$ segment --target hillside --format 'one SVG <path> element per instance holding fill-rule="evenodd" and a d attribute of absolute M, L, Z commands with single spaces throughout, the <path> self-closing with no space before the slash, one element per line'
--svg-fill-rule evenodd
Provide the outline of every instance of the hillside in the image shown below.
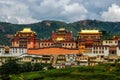
<path fill-rule="evenodd" d="M 101 31 L 107 31 L 107 33 L 111 33 L 110 35 L 113 34 L 118 34 L 116 35 L 120 34 L 120 22 L 106 22 L 95 20 L 84 20 L 71 23 L 67 23 L 58 21 L 54 21 L 46 20 L 47 21 L 38 22 L 40 23 L 28 24 L 14 24 L 2 22 L 0 22 L 0 45 L 10 45 L 11 43 L 11 39 L 12 39 L 14 34 L 18 31 L 22 30 L 24 27 L 28 27 L 32 28 L 32 30 L 36 31 L 40 40 L 41 38 L 43 39 L 49 37 L 51 37 L 51 33 L 54 29 L 54 31 L 61 27 L 65 27 L 67 29 L 74 32 L 73 33 L 73 34 L 75 38 L 77 34 L 80 30 L 81 29 L 100 29 Z M 106 32 L 103 34 L 107 36 L 109 35 L 107 34 L 106 33 Z"/>
<path fill-rule="evenodd" d="M 87 66 L 81 67 L 66 68 L 62 69 L 54 69 L 45 71 L 29 72 L 18 74 L 10 75 L 10 79 L 13 80 L 64 80 L 62 79 L 67 80 L 120 80 L 120 75 L 119 77 L 120 73 L 120 64 L 101 64 L 103 65 L 93 66 L 95 67 L 90 66 L 92 67 L 89 66 L 85 67 Z"/>

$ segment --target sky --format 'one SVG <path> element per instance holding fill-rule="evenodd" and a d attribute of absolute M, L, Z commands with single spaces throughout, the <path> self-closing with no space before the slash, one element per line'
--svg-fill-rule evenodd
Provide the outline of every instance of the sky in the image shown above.
<path fill-rule="evenodd" d="M 120 0 L 0 0 L 0 22 L 7 22 L 15 24 L 27 24 L 39 22 L 45 20 L 51 20 L 62 21 L 68 23 L 74 22 L 77 21 L 89 19 L 94 20 L 108 21 L 113 22 L 120 22 Z"/>

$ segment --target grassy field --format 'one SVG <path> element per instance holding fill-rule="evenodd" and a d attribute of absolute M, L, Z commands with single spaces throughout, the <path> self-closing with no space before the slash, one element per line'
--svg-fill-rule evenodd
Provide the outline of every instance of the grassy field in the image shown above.
<path fill-rule="evenodd" d="M 10 79 L 13 80 L 64 80 L 62 79 L 67 80 L 120 80 L 120 69 L 119 69 L 120 67 L 115 65 L 107 64 L 106 65 L 102 65 L 91 67 L 75 67 L 69 68 L 59 69 L 55 69 L 44 71 L 30 72 L 18 74 L 10 75 Z"/>

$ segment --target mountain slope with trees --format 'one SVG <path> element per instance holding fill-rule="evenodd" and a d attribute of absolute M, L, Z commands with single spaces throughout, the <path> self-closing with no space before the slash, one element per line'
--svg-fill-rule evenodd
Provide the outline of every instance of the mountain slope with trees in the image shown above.
<path fill-rule="evenodd" d="M 71 23 L 67 23 L 59 21 L 54 21 L 46 20 L 41 22 L 30 24 L 13 24 L 4 22 L 0 22 L 0 45 L 11 45 L 11 40 L 16 32 L 22 30 L 23 28 L 28 27 L 32 29 L 32 30 L 37 32 L 39 39 L 42 39 L 40 38 L 44 39 L 50 37 L 51 37 L 52 30 L 53 31 L 55 31 L 60 28 L 63 27 L 73 32 L 74 37 L 76 37 L 78 32 L 82 29 L 101 29 L 99 30 L 103 31 L 103 35 L 108 36 L 104 38 L 109 38 L 114 34 L 119 35 L 120 33 L 120 22 L 107 22 L 95 20 L 84 20 Z"/>

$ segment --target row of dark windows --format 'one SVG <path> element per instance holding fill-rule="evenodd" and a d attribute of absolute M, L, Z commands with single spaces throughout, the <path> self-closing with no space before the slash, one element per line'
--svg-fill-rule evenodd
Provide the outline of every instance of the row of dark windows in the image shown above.
<path fill-rule="evenodd" d="M 47 46 L 54 45 L 52 44 L 47 43 L 49 44 L 44 43 L 46 44 L 42 43 L 42 46 L 46 45 L 45 46 L 49 45 Z"/>
<path fill-rule="evenodd" d="M 89 58 L 80 57 L 82 58 L 78 58 L 76 59 L 83 60 L 87 60 Z"/>
<path fill-rule="evenodd" d="M 104 51 L 93 51 L 94 55 L 96 53 L 104 53 Z"/>
<path fill-rule="evenodd" d="M 69 45 L 74 46 L 73 42 L 72 44 L 68 43 L 70 44 L 65 43 L 67 44 L 61 44 L 64 46 L 68 46 L 66 45 L 71 46 Z"/>
<path fill-rule="evenodd" d="M 12 51 L 14 52 L 12 53 L 17 53 L 18 51 Z M 23 51 L 19 51 L 19 52 L 19 53 L 23 53 Z M 0 53 L 2 52 L 1 50 Z"/>
<path fill-rule="evenodd" d="M 64 46 L 68 46 L 66 45 L 71 46 L 69 45 L 74 46 L 73 42 L 72 44 L 68 43 L 70 44 L 65 43 L 67 44 L 61 44 Z M 49 43 L 48 44 L 44 43 L 43 43 L 42 44 L 43 47 L 44 45 L 47 46 L 54 45 Z"/>
<path fill-rule="evenodd" d="M 107 47 L 93 47 L 93 49 L 106 49 L 107 51 Z"/>
<path fill-rule="evenodd" d="M 113 41 L 106 41 L 106 43 L 113 43 Z M 117 41 L 114 42 L 117 43 Z"/>
<path fill-rule="evenodd" d="M 11 48 L 13 49 L 9 49 L 14 51 L 17 50 L 15 51 L 20 50 L 25 50 L 22 48 Z M 0 51 L 5 50 L 4 48 L 2 49 L 0 49 Z"/>

